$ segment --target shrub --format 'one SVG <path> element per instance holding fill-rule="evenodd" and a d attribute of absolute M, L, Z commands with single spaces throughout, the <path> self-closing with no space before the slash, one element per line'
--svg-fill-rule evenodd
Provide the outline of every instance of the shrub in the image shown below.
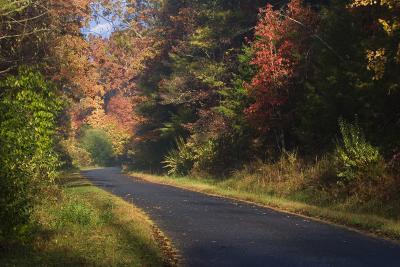
<path fill-rule="evenodd" d="M 279 195 L 287 195 L 303 188 L 306 182 L 306 175 L 304 171 L 305 166 L 298 156 L 296 152 L 292 152 L 284 151 L 279 159 L 275 162 L 266 163 L 259 161 L 247 166 L 241 173 L 244 180 L 245 181 L 257 190 L 268 192 Z"/>
<path fill-rule="evenodd" d="M 214 138 L 203 141 L 199 141 L 192 138 L 189 139 L 185 142 L 181 137 L 176 141 L 177 145 L 176 149 L 172 150 L 165 158 L 163 162 L 165 168 L 168 169 L 168 174 L 188 175 L 191 171 L 196 176 L 202 177 L 206 176 L 217 177 L 225 176 L 236 167 L 247 157 L 245 150 L 246 143 L 243 145 L 236 143 L 237 140 L 234 136 L 224 135 L 218 138 Z"/>
<path fill-rule="evenodd" d="M 163 162 L 165 168 L 166 168 L 169 175 L 187 175 L 190 171 L 192 169 L 195 157 L 193 149 L 185 143 L 185 140 L 181 137 L 176 140 L 176 149 L 171 150 L 165 158 Z"/>
<path fill-rule="evenodd" d="M 247 139 L 248 135 L 237 132 L 227 132 L 216 137 L 203 141 L 192 141 L 195 154 L 195 162 L 192 170 L 195 175 L 202 176 L 210 176 L 216 178 L 223 178 L 231 175 L 233 171 L 239 168 L 253 156 L 249 148 L 251 145 L 249 141 L 251 139 Z"/>
<path fill-rule="evenodd" d="M 337 146 L 336 151 L 337 175 L 340 179 L 339 182 L 345 183 L 354 182 L 361 179 L 374 179 L 374 177 L 381 176 L 383 173 L 384 166 L 382 158 L 377 148 L 368 143 L 360 128 L 356 125 L 349 124 L 342 120 L 339 120 L 339 124 L 342 140 Z"/>
<path fill-rule="evenodd" d="M 33 206 L 41 197 L 44 188 L 53 182 L 57 174 L 57 169 L 60 165 L 58 156 L 55 150 L 55 138 L 57 117 L 62 108 L 62 100 L 56 95 L 54 86 L 46 81 L 40 73 L 30 69 L 20 69 L 18 76 L 10 76 L 0 82 L 0 127 L 0 238 L 20 233 L 29 220 Z"/>
<path fill-rule="evenodd" d="M 217 142 L 211 139 L 206 141 L 199 144 L 194 145 L 195 159 L 193 166 L 193 171 L 199 176 L 208 176 L 209 174 L 214 175 L 217 173 L 216 168 L 219 164 L 218 154 L 217 147 Z"/>

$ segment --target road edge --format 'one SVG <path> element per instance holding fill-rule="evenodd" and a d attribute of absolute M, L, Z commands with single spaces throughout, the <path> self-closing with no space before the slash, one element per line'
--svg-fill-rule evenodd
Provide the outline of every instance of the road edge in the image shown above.
<path fill-rule="evenodd" d="M 360 234 L 364 236 L 378 240 L 390 242 L 394 245 L 400 246 L 400 240 L 395 239 L 389 237 L 385 235 L 380 235 L 375 232 L 357 228 L 353 226 L 342 224 L 323 218 L 318 217 L 314 217 L 300 213 L 295 212 L 268 205 L 231 196 L 215 193 L 206 192 L 192 187 L 187 187 L 177 184 L 174 182 L 169 182 L 148 178 L 153 175 L 148 174 L 129 173 L 124 171 L 123 173 L 131 178 L 135 178 L 149 183 L 169 186 L 180 189 L 198 193 L 213 197 L 221 198 L 226 199 L 233 201 L 237 201 L 248 204 L 282 213 L 300 217 L 305 219 L 310 220 L 321 223 L 330 225 Z"/>
<path fill-rule="evenodd" d="M 114 193 L 108 191 L 104 188 L 95 184 L 89 179 L 84 175 L 83 171 L 89 171 L 87 170 L 78 170 L 79 174 L 89 183 L 95 187 L 96 187 L 119 198 L 123 201 L 130 205 L 133 205 L 139 212 L 143 214 L 150 225 L 154 239 L 158 245 L 163 257 L 163 266 L 168 267 L 180 267 L 184 266 L 184 260 L 180 252 L 175 246 L 171 240 L 159 227 L 151 218 L 151 216 L 144 210 L 135 205 L 132 201 L 130 201 L 126 198 L 118 195 L 112 194 Z"/>

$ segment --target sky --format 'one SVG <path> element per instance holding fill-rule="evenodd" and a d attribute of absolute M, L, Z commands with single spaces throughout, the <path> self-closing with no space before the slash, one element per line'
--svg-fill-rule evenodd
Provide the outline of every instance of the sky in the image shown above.
<path fill-rule="evenodd" d="M 87 28 L 82 28 L 82 32 L 86 35 L 92 34 L 96 36 L 100 36 L 104 38 L 109 38 L 112 33 L 114 30 L 112 23 L 102 18 L 100 18 L 96 20 L 91 20 Z"/>
<path fill-rule="evenodd" d="M 97 4 L 92 6 L 92 18 L 89 23 L 87 27 L 81 29 L 82 33 L 87 36 L 90 34 L 97 36 L 100 36 L 104 38 L 109 38 L 115 30 L 120 29 L 124 27 L 121 18 L 117 15 L 112 10 L 104 8 L 101 4 Z M 120 11 L 125 12 L 126 10 L 126 1 L 121 0 L 123 1 L 117 2 L 121 4 L 117 7 L 119 7 Z"/>

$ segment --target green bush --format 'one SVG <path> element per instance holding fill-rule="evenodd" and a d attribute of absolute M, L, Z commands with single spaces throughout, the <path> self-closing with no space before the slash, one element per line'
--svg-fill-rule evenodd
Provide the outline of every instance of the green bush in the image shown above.
<path fill-rule="evenodd" d="M 10 76 L 0 82 L 0 204 L 0 239 L 12 235 L 20 233 L 29 220 L 35 201 L 41 198 L 43 189 L 55 180 L 57 173 L 57 169 L 60 165 L 58 156 L 55 150 L 55 138 L 57 122 L 57 117 L 62 108 L 62 102 L 60 98 L 55 92 L 54 86 L 47 82 L 41 74 L 30 69 L 21 69 L 17 76 Z"/>
<path fill-rule="evenodd" d="M 336 151 L 337 175 L 340 179 L 340 182 L 348 183 L 349 182 L 354 182 L 361 179 L 374 178 L 382 175 L 384 166 L 382 158 L 377 148 L 368 143 L 360 128 L 356 125 L 349 124 L 342 120 L 339 120 L 339 124 L 342 140 L 337 146 Z"/>
<path fill-rule="evenodd" d="M 210 139 L 206 141 L 195 145 L 194 146 L 194 157 L 195 161 L 193 167 L 193 171 L 199 176 L 207 176 L 210 174 L 212 175 L 217 173 L 216 169 L 219 165 L 218 142 L 215 140 Z"/>
<path fill-rule="evenodd" d="M 83 135 L 80 141 L 84 149 L 90 153 L 91 157 L 96 165 L 105 166 L 112 165 L 114 156 L 113 151 L 112 144 L 107 135 L 105 131 L 101 129 L 93 129 L 89 128 L 83 130 Z"/>
<path fill-rule="evenodd" d="M 192 169 L 195 157 L 193 149 L 185 143 L 185 140 L 181 137 L 176 140 L 176 149 L 171 150 L 165 158 L 163 162 L 165 168 L 166 168 L 169 175 L 187 175 L 190 171 Z"/>
<path fill-rule="evenodd" d="M 177 147 L 169 152 L 169 154 L 165 157 L 163 162 L 164 166 L 168 171 L 168 175 L 186 175 L 190 173 L 194 174 L 196 176 L 204 176 L 219 177 L 228 174 L 240 163 L 241 164 L 247 157 L 245 152 L 243 152 L 247 143 L 241 144 L 236 142 L 237 138 L 227 135 L 219 138 L 211 139 L 204 141 L 199 141 L 191 138 L 186 141 L 184 139 L 180 138 L 176 140 Z"/>

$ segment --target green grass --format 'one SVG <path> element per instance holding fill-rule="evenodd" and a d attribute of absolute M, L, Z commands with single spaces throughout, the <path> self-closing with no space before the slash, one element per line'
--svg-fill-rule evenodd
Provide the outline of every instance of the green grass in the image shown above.
<path fill-rule="evenodd" d="M 63 190 L 48 200 L 35 211 L 36 230 L 32 234 L 32 238 L 24 244 L 18 243 L 10 243 L 0 251 L 0 266 L 167 266 L 172 264 L 168 257 L 168 249 L 172 250 L 163 236 L 154 226 L 145 214 L 129 203 L 94 186 L 77 173 L 67 175 L 61 180 Z"/>
<path fill-rule="evenodd" d="M 400 221 L 372 214 L 364 213 L 356 213 L 350 210 L 346 211 L 344 207 L 336 208 L 332 206 L 311 205 L 301 201 L 302 197 L 298 196 L 298 200 L 294 200 L 289 197 L 282 197 L 259 191 L 246 189 L 243 185 L 237 186 L 238 184 L 243 183 L 243 180 L 233 178 L 224 181 L 220 181 L 211 179 L 199 179 L 188 177 L 161 176 L 135 172 L 132 172 L 131 175 L 151 182 L 171 185 L 203 193 L 227 197 L 251 202 L 277 209 L 283 211 L 298 214 L 345 226 L 381 237 L 388 238 L 396 241 L 400 241 Z"/>

